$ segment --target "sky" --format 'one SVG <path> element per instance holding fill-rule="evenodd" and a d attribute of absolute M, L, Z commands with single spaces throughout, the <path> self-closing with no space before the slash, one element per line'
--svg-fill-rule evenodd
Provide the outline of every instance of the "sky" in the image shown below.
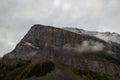
<path fill-rule="evenodd" d="M 62 28 L 63 27 L 75 27 L 87 30 L 94 31 L 99 31 L 103 32 L 107 31 L 112 32 L 116 32 L 120 34 L 120 0 L 0 0 L 0 56 L 2 56 L 7 53 L 13 50 L 15 47 L 20 41 L 28 31 L 31 27 L 32 25 L 37 24 L 50 25 Z"/>

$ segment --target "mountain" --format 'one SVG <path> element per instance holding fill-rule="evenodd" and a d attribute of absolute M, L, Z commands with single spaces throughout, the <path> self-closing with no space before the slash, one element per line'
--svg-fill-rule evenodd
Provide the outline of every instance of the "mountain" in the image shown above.
<path fill-rule="evenodd" d="M 81 29 L 69 27 L 67 27 L 63 28 L 63 29 L 76 33 L 81 34 L 85 34 L 97 37 L 98 38 L 99 38 L 108 42 L 110 41 L 115 42 L 120 44 L 120 35 L 118 33 L 112 32 L 114 33 L 106 32 L 100 32 L 92 31 L 88 31 Z"/>
<path fill-rule="evenodd" d="M 0 79 L 3 80 L 42 80 L 92 80 L 119 80 L 120 78 L 120 46 L 119 42 L 113 41 L 111 38 L 109 42 L 104 39 L 100 38 L 96 35 L 100 34 L 101 36 L 102 33 L 87 31 L 81 29 L 73 28 L 57 28 L 52 26 L 48 26 L 37 24 L 31 27 L 31 28 L 21 41 L 17 44 L 16 48 L 11 52 L 7 54 L 2 58 L 0 60 L 0 69 L 1 67 L 0 74 Z M 117 39 L 117 36 L 119 40 L 119 35 L 115 33 L 116 37 Z M 113 32 L 111 36 L 114 36 Z M 106 33 L 104 33 L 104 35 L 108 34 Z"/>

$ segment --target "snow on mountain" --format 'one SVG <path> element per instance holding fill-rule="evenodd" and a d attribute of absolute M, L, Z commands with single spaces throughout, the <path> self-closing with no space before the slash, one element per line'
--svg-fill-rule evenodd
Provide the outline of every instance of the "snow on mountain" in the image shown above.
<path fill-rule="evenodd" d="M 120 35 L 114 32 L 113 33 L 107 32 L 101 32 L 91 31 L 87 31 L 82 29 L 69 27 L 66 27 L 62 29 L 66 30 L 76 33 L 81 34 L 85 34 L 89 35 L 94 36 L 101 39 L 106 41 L 107 42 L 111 42 L 109 41 L 115 42 L 120 44 Z"/>
<path fill-rule="evenodd" d="M 40 49 L 39 48 L 35 46 L 31 43 L 27 42 L 25 42 L 25 45 L 30 46 L 36 49 Z"/>

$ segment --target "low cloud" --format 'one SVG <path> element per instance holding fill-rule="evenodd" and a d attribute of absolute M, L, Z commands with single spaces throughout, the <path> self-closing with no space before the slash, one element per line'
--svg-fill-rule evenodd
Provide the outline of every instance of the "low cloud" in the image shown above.
<path fill-rule="evenodd" d="M 88 52 L 92 51 L 93 52 L 98 51 L 102 51 L 104 47 L 103 43 L 92 41 L 90 41 L 86 40 L 82 42 L 80 46 L 80 44 L 76 44 L 75 47 L 71 47 L 73 46 L 70 44 L 65 44 L 63 47 L 63 49 L 72 50 L 80 52 Z"/>
<path fill-rule="evenodd" d="M 77 50 L 80 51 L 84 52 L 85 51 L 102 51 L 104 47 L 103 43 L 93 41 L 89 41 L 85 40 L 87 41 L 83 41 L 81 46 L 77 46 Z"/>

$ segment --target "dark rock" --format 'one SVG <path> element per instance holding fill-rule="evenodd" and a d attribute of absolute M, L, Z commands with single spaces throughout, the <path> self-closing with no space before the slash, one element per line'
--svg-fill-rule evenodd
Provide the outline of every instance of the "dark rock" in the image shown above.
<path fill-rule="evenodd" d="M 88 70 L 102 74 L 112 77 L 120 77 L 120 59 L 119 61 L 120 51 L 116 49 L 120 46 L 120 45 L 116 43 L 116 46 L 111 43 L 111 44 L 101 39 L 85 34 L 79 34 L 69 31 L 58 28 L 53 27 L 49 26 L 41 25 L 37 24 L 33 26 L 32 27 L 28 33 L 25 36 L 11 53 L 6 54 L 3 58 L 4 59 L 14 59 L 31 60 L 36 58 L 53 60 L 53 61 L 64 64 L 70 66 L 76 67 L 78 69 L 84 70 Z M 113 46 L 115 49 L 112 49 Z M 113 53 L 108 53 L 111 52 Z"/>

